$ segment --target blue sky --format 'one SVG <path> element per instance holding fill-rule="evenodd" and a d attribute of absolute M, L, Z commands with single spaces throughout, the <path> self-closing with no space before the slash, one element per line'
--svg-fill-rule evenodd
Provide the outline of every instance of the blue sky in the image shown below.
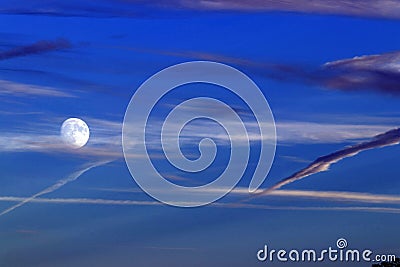
<path fill-rule="evenodd" d="M 395 142 L 380 148 L 375 147 L 337 162 L 327 172 L 317 172 L 303 179 L 286 185 L 270 194 L 246 201 L 243 206 L 231 205 L 248 198 L 247 188 L 256 164 L 258 143 L 254 140 L 247 171 L 236 189 L 214 204 L 203 207 L 186 209 L 163 205 L 145 194 L 132 179 L 123 157 L 121 143 L 122 122 L 130 99 L 140 85 L 153 74 L 174 64 L 195 60 L 209 60 L 228 64 L 247 74 L 259 87 L 267 99 L 274 115 L 277 129 L 277 149 L 274 163 L 262 189 L 266 189 L 301 170 L 320 157 L 362 142 L 369 142 L 375 136 L 397 128 L 399 124 L 400 52 L 400 4 L 396 1 L 353 1 L 355 6 L 348 6 L 348 1 L 326 1 L 319 5 L 301 1 L 228 1 L 191 1 L 100 1 L 96 4 L 86 1 L 63 3 L 56 1 L 1 1 L 0 16 L 0 120 L 0 213 L 97 162 L 112 162 L 88 169 L 73 181 L 26 204 L 0 216 L 0 265 L 9 267 L 26 266 L 38 267 L 59 266 L 263 266 L 256 258 L 256 252 L 266 244 L 278 248 L 324 248 L 334 244 L 338 238 L 345 237 L 352 247 L 373 249 L 377 253 L 400 254 L 399 242 L 395 238 L 400 223 L 398 165 L 399 148 Z M 154 162 L 166 177 L 177 184 L 193 186 L 207 183 L 222 172 L 229 156 L 229 148 L 223 140 L 219 142 L 220 153 L 210 169 L 203 173 L 189 174 L 175 169 L 162 158 L 159 141 L 153 136 L 147 141 L 153 146 Z M 211 96 L 229 103 L 246 118 L 248 111 L 242 102 L 220 88 L 196 83 L 177 90 L 163 98 L 151 118 L 153 128 L 162 124 L 166 112 L 183 100 L 198 96 Z M 60 140 L 59 133 L 62 122 L 69 117 L 79 117 L 88 123 L 92 136 L 85 148 L 68 150 Z M 197 145 L 205 133 L 212 135 L 222 130 L 206 121 L 198 121 L 183 131 L 187 142 L 183 144 L 183 151 L 190 159 L 199 156 Z M 366 266 L 364 262 L 349 265 Z M 282 266 L 276 262 L 270 266 Z"/>

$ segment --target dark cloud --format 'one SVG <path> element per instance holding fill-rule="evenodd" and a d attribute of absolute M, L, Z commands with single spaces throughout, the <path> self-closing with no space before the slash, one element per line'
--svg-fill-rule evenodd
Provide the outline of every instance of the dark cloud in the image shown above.
<path fill-rule="evenodd" d="M 266 194 L 283 186 L 304 178 L 311 175 L 328 170 L 331 164 L 335 163 L 345 158 L 354 156 L 363 151 L 378 148 L 399 144 L 400 142 L 400 127 L 389 131 L 385 133 L 375 136 L 372 140 L 354 145 L 324 156 L 320 157 L 305 168 L 284 179 L 276 184 L 270 188 L 263 191 L 258 194 Z"/>
<path fill-rule="evenodd" d="M 343 59 L 326 63 L 321 66 L 312 66 L 304 64 L 297 64 L 266 62 L 235 57 L 219 54 L 208 53 L 199 51 L 169 51 L 119 47 L 117 48 L 143 53 L 150 53 L 168 56 L 184 58 L 190 60 L 209 60 L 229 64 L 249 70 L 253 73 L 273 79 L 285 82 L 299 83 L 331 89 L 336 89 L 346 91 L 353 91 L 368 90 L 382 92 L 400 96 L 400 51 L 391 52 L 383 54 L 375 55 L 358 56 L 350 59 Z"/>
<path fill-rule="evenodd" d="M 58 39 L 53 41 L 43 40 L 29 45 L 12 48 L 5 51 L 1 51 L 0 54 L 0 60 L 4 60 L 13 58 L 18 57 L 28 56 L 28 55 L 44 53 L 48 52 L 62 49 L 66 49 L 72 47 L 71 43 L 67 40 L 63 39 Z"/>
<path fill-rule="evenodd" d="M 400 2 L 396 0 L 319 0 L 250 0 L 246 1 L 238 0 L 213 0 L 203 1 L 187 0 L 185 1 L 179 1 L 184 7 L 203 10 L 222 10 L 245 11 L 257 12 L 264 11 L 284 11 L 289 12 L 312 13 L 320 14 L 341 15 L 369 17 L 375 17 L 399 19 L 400 17 Z"/>
<path fill-rule="evenodd" d="M 159 1 L 129 0 L 118 0 L 80 1 L 71 0 L 67 2 L 63 1 L 42 1 L 34 0 L 29 2 L 17 0 L 12 2 L 10 6 L 4 6 L 0 9 L 0 13 L 9 14 L 41 15 L 56 16 L 77 16 L 100 17 L 134 17 L 152 14 L 158 11 L 172 11 L 217 12 L 224 11 L 247 12 L 268 12 L 275 11 L 337 15 L 364 17 L 372 17 L 394 19 L 400 19 L 400 2 L 396 0 L 285 0 L 208 0 L 204 1 L 190 0 L 173 0 L 167 1 L 163 0 Z"/>
<path fill-rule="evenodd" d="M 9 4 L 3 4 L 0 8 L 0 14 L 44 16 L 65 17 L 85 17 L 104 18 L 127 17 L 147 17 L 152 16 L 147 6 L 153 6 L 153 12 L 156 5 L 149 5 L 142 3 L 146 1 L 135 1 L 135 3 L 127 3 L 123 1 L 105 0 L 92 1 L 84 0 L 79 1 L 77 0 L 64 1 L 58 0 L 53 1 L 41 0 L 23 1 L 25 0 L 16 0 Z M 153 2 L 149 1 L 150 4 Z"/>
<path fill-rule="evenodd" d="M 321 71 L 327 74 L 324 82 L 326 86 L 346 90 L 356 90 L 371 89 L 393 94 L 400 94 L 400 51 L 393 52 L 379 55 L 373 55 L 358 57 L 326 63 Z"/>

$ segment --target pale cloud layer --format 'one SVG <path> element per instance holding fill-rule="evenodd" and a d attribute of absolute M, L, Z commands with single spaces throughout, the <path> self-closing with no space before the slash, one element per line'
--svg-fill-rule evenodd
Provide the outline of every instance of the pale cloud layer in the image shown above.
<path fill-rule="evenodd" d="M 280 190 L 275 190 L 266 195 L 260 195 L 260 197 L 269 198 L 285 198 L 308 199 L 312 199 L 339 202 L 351 202 L 375 204 L 400 204 L 400 195 L 377 194 L 356 192 L 338 191 L 326 191 L 304 190 L 288 190 L 278 189 Z M 100 191 L 120 193 L 131 193 L 135 194 L 144 192 L 140 189 L 118 188 L 93 188 L 93 190 Z M 236 187 L 228 194 L 234 196 L 247 196 L 250 194 L 247 187 Z M 203 194 L 207 194 L 211 192 L 226 192 L 230 190 L 226 188 L 215 188 L 204 190 Z M 254 193 L 262 193 L 263 189 L 259 189 Z M 190 188 L 186 189 L 190 192 Z"/>
<path fill-rule="evenodd" d="M 400 208 L 394 207 L 362 206 L 290 206 L 268 205 L 258 204 L 236 203 L 223 203 L 217 202 L 209 205 L 209 207 L 226 208 L 258 209 L 267 210 L 292 210 L 315 211 L 355 211 L 381 213 L 391 213 L 400 214 Z M 28 201 L 34 203 L 61 204 L 75 204 L 98 205 L 141 206 L 166 206 L 160 202 L 156 201 L 119 200 L 83 198 L 30 198 L 7 196 L 2 196 L 0 199 L 1 202 L 24 202 Z M 304 191 L 285 191 L 281 193 L 277 193 L 278 196 L 288 196 L 292 197 L 299 196 L 307 196 L 310 194 L 314 194 L 313 198 L 324 199 L 328 199 L 332 198 L 337 200 L 338 196 L 342 196 L 347 195 L 344 200 L 347 201 L 350 197 L 352 201 L 356 201 L 376 203 L 399 203 L 399 197 L 397 196 L 374 195 L 344 192 L 326 192 Z M 178 204 L 189 204 L 187 203 L 175 203 Z"/>
<path fill-rule="evenodd" d="M 28 3 L 24 1 L 16 0 L 9 5 L 5 4 L 0 10 L 0 13 L 7 14 L 41 15 L 54 16 L 110 17 L 150 17 L 146 12 L 140 12 L 140 10 L 149 10 L 156 14 L 159 11 L 188 11 L 215 12 L 224 11 L 247 12 L 265 12 L 276 11 L 306 13 L 310 13 L 326 15 L 341 15 L 361 17 L 374 17 L 392 19 L 400 19 L 400 3 L 395 0 L 314 0 L 310 1 L 306 0 L 250 0 L 246 1 L 238 0 L 204 0 L 200 1 L 194 0 L 147 1 L 141 0 L 107 0 L 94 3 L 86 0 L 82 1 L 71 1 L 71 5 L 66 8 L 64 1 L 43 1 L 33 0 Z"/>
<path fill-rule="evenodd" d="M 62 141 L 59 134 L 59 128 L 62 122 L 66 118 L 54 118 L 47 122 L 29 122 L 25 129 L 21 126 L 13 131 L 12 128 L 4 129 L 0 138 L 0 151 L 7 152 L 16 152 L 35 151 L 47 153 L 58 152 L 65 152 L 80 155 L 84 155 L 122 157 L 122 122 L 93 118 L 83 118 L 87 123 L 91 132 L 91 136 L 87 145 L 80 149 L 69 149 Z M 321 123 L 301 121 L 282 121 L 276 123 L 278 144 L 326 144 L 350 142 L 356 142 L 362 140 L 366 140 L 380 133 L 387 131 L 396 126 L 392 124 L 361 124 L 357 125 L 351 124 L 345 124 Z M 192 125 L 189 124 L 181 134 L 180 139 L 184 144 L 197 145 L 200 138 L 210 138 L 226 142 L 230 139 L 242 140 L 246 136 L 234 135 L 228 136 L 220 131 L 215 130 L 209 122 L 205 121 Z M 260 136 L 258 132 L 256 123 L 247 123 L 248 133 L 250 141 L 258 141 L 262 138 L 269 140 L 271 136 Z M 159 144 L 160 136 L 155 134 L 158 130 L 150 127 L 147 143 L 149 147 Z M 172 133 L 164 132 L 165 136 L 165 140 L 173 139 Z M 224 126 L 230 127 L 233 122 L 227 121 Z M 183 125 L 175 125 L 180 128 Z"/>
<path fill-rule="evenodd" d="M 15 82 L 7 80 L 0 80 L 0 95 L 6 95 L 18 97 L 36 96 L 39 97 L 55 97 L 64 98 L 66 97 L 68 98 L 77 97 L 70 93 L 64 92 L 56 88 L 51 87 L 47 86 L 41 86 L 30 84 Z"/>

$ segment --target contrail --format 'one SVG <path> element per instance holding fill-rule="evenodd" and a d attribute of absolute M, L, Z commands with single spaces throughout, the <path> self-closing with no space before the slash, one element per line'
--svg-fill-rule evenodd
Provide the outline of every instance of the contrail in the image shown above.
<path fill-rule="evenodd" d="M 17 204 L 7 209 L 0 213 L 0 217 L 28 203 L 45 194 L 51 193 L 52 192 L 58 189 L 68 183 L 77 180 L 81 175 L 90 170 L 93 168 L 104 165 L 112 161 L 110 160 L 106 161 L 103 161 L 95 163 L 81 170 L 75 172 L 70 175 L 64 179 L 59 180 L 58 182 L 51 186 L 35 194 L 30 197 L 26 198 Z"/>
<path fill-rule="evenodd" d="M 400 195 L 375 194 L 343 191 L 321 191 L 299 190 L 284 190 L 280 189 L 272 192 L 264 196 L 283 198 L 296 198 L 315 199 L 338 202 L 355 202 L 362 203 L 385 204 L 400 204 Z M 83 204 L 115 205 L 134 205 L 136 204 L 145 205 L 157 204 L 164 205 L 157 201 L 137 201 L 128 199 L 124 200 L 103 199 L 83 198 L 37 198 L 30 201 L 33 203 L 48 203 Z M 26 197 L 0 196 L 0 202 L 20 202 L 26 200 Z M 245 186 L 239 189 L 235 189 L 230 193 L 233 194 L 248 195 L 248 190 Z M 135 193 L 135 191 L 128 189 L 124 190 L 110 189 L 111 192 L 130 192 Z M 204 194 L 209 193 L 205 191 Z"/>
<path fill-rule="evenodd" d="M 328 170 L 331 164 L 335 163 L 345 158 L 354 156 L 361 152 L 366 150 L 384 147 L 392 145 L 400 144 L 400 128 L 397 128 L 376 136 L 370 141 L 360 143 L 353 146 L 348 147 L 325 156 L 320 157 L 313 162 L 305 168 L 284 179 L 273 186 L 259 193 L 255 194 L 255 196 L 260 195 L 267 194 L 274 190 L 281 188 L 283 186 L 304 178 L 311 175 Z"/>
<path fill-rule="evenodd" d="M 385 195 L 358 192 L 340 191 L 324 191 L 302 190 L 288 190 L 278 189 L 280 190 L 275 190 L 264 196 L 270 197 L 287 198 L 294 198 L 317 199 L 325 200 L 329 201 L 346 202 L 375 203 L 392 204 L 400 204 L 400 195 Z M 144 192 L 140 189 L 134 188 L 92 188 L 92 190 L 121 193 L 139 193 Z M 235 195 L 243 195 L 248 196 L 249 192 L 247 187 L 236 187 L 228 194 Z M 221 188 L 205 189 L 203 193 L 205 194 L 217 192 L 226 192 L 230 188 L 219 187 Z M 0 196 L 0 201 L 7 201 L 16 198 L 5 196 Z M 259 193 L 263 192 L 263 189 L 259 189 L 254 193 Z"/>
<path fill-rule="evenodd" d="M 327 207 L 321 206 L 277 206 L 258 204 L 234 203 L 212 203 L 209 207 L 224 208 L 258 209 L 269 210 L 289 210 L 312 211 L 352 211 L 382 213 L 389 213 L 400 214 L 400 208 L 392 207 L 381 207 L 359 206 L 331 206 Z M 63 204 L 77 204 L 100 205 L 130 206 L 161 206 L 166 204 L 156 201 L 145 201 L 123 200 L 97 199 L 83 198 L 37 198 L 32 200 L 33 203 Z M 11 202 L 25 200 L 28 198 L 18 197 L 10 197 L 0 197 L 0 201 Z"/>

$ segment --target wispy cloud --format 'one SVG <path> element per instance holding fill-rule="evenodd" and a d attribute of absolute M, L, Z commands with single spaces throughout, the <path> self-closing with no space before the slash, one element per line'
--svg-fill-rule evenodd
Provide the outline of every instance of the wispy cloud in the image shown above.
<path fill-rule="evenodd" d="M 91 131 L 91 136 L 87 145 L 80 149 L 70 149 L 62 142 L 59 131 L 60 125 L 65 118 L 51 118 L 46 121 L 27 121 L 15 128 L 3 129 L 0 138 L 0 151 L 7 152 L 23 152 L 34 151 L 46 153 L 62 152 L 85 156 L 114 157 L 123 158 L 121 137 L 122 133 L 122 122 L 117 120 L 108 120 L 89 117 L 82 118 L 87 122 Z M 351 124 L 337 124 L 294 121 L 284 121 L 276 123 L 279 144 L 315 144 L 322 143 L 327 144 L 349 142 L 357 142 L 386 131 L 394 127 L 393 124 L 372 125 L 364 124 L 359 125 Z M 229 139 L 244 140 L 245 136 L 237 135 L 228 135 L 205 120 L 192 125 L 188 125 L 179 137 L 182 145 L 197 145 L 202 138 L 210 138 L 228 145 Z M 148 127 L 148 137 L 146 141 L 148 148 L 159 147 L 160 141 L 160 131 L 157 127 L 162 125 L 161 122 L 153 124 Z M 249 140 L 258 142 L 262 138 L 269 140 L 272 136 L 260 136 L 256 123 L 247 123 Z M 165 141 L 174 140 L 174 132 L 164 131 Z M 228 127 L 237 122 L 226 121 L 224 125 Z M 148 155 L 129 155 L 133 157 L 144 157 Z M 179 128 L 183 125 L 177 125 L 169 128 Z M 137 145 L 135 142 L 129 145 Z"/>
<path fill-rule="evenodd" d="M 400 204 L 400 195 L 377 194 L 356 192 L 338 191 L 326 191 L 304 190 L 284 190 L 280 189 L 271 192 L 263 197 L 274 198 L 285 198 L 308 199 L 312 199 L 329 201 L 340 202 L 351 202 L 377 204 Z M 141 189 L 112 188 L 92 188 L 93 190 L 120 193 L 142 193 Z M 249 196 L 249 192 L 247 187 L 237 187 L 229 192 L 229 195 Z M 205 195 L 210 193 L 221 192 L 225 192 L 229 191 L 229 188 L 214 188 L 205 190 L 201 193 Z M 259 189 L 254 192 L 257 193 L 262 193 L 264 189 Z M 190 193 L 190 187 L 188 190 Z M 197 193 L 198 189 L 196 189 Z"/>
<path fill-rule="evenodd" d="M 369 17 L 400 18 L 400 2 L 393 0 L 355 0 L 351 1 L 341 0 L 316 0 L 312 1 L 304 0 L 251 0 L 247 1 L 235 0 L 210 0 L 204 1 L 187 0 L 183 1 L 176 1 L 184 7 L 200 10 L 221 10 L 246 11 L 256 12 L 267 11 L 281 11 L 307 13 L 356 16 Z"/>
<path fill-rule="evenodd" d="M 236 0 L 207 0 L 203 1 L 189 0 L 156 1 L 118 0 L 112 0 L 96 2 L 96 6 L 90 0 L 75 2 L 67 6 L 62 1 L 31 1 L 27 3 L 23 1 L 17 1 L 11 5 L 5 5 L 0 9 L 0 13 L 7 14 L 41 15 L 56 16 L 74 16 L 97 17 L 141 17 L 145 16 L 145 12 L 139 12 L 139 10 L 152 11 L 151 13 L 158 11 L 193 11 L 212 12 L 225 11 L 248 12 L 266 12 L 275 11 L 337 15 L 341 15 L 363 17 L 373 17 L 395 19 L 400 19 L 400 5 L 398 1 L 394 0 L 355 0 L 351 1 L 341 0 L 316 0 L 312 1 L 302 0 L 250 0 L 246 1 Z"/>
<path fill-rule="evenodd" d="M 330 74 L 326 79 L 325 84 L 330 87 L 346 90 L 354 90 L 371 89 L 396 95 L 400 95 L 400 51 L 383 54 L 375 55 L 358 56 L 353 58 L 340 60 L 326 63 L 322 69 Z"/>
<path fill-rule="evenodd" d="M 278 137 L 278 141 L 286 143 L 334 143 L 351 142 L 368 139 L 370 137 L 389 130 L 393 128 L 394 124 L 383 124 L 379 125 L 347 123 L 340 124 L 321 122 L 322 123 L 314 122 L 288 121 L 276 123 Z"/>
<path fill-rule="evenodd" d="M 45 40 L 39 41 L 35 43 L 28 45 L 16 47 L 8 50 L 2 51 L 0 53 L 0 60 L 4 60 L 13 58 L 17 57 L 21 57 L 30 55 L 44 53 L 57 50 L 66 49 L 72 47 L 71 43 L 68 40 L 64 39 L 58 39 L 53 41 Z"/>
<path fill-rule="evenodd" d="M 58 181 L 58 182 L 51 186 L 21 201 L 17 204 L 7 209 L 0 213 L 0 217 L 26 204 L 32 201 L 41 196 L 55 191 L 68 183 L 72 182 L 78 179 L 81 175 L 94 168 L 100 166 L 104 165 L 112 161 L 109 161 L 111 160 L 107 161 L 103 161 L 92 164 L 80 170 L 73 173 L 65 178 Z"/>
<path fill-rule="evenodd" d="M 3 76 L 15 76 L 17 77 L 22 76 L 26 79 L 38 80 L 39 81 L 44 80 L 50 84 L 58 84 L 64 88 L 74 88 L 74 91 L 79 92 L 86 92 L 90 91 L 97 92 L 103 94 L 107 94 L 107 96 L 126 96 L 125 91 L 126 88 L 123 86 L 119 86 L 115 84 L 109 84 L 81 77 L 84 75 L 75 75 L 70 73 L 60 72 L 60 69 L 55 69 L 49 70 L 37 69 L 44 66 L 35 66 L 35 68 L 7 67 L 0 68 L 0 72 L 5 74 Z"/>
<path fill-rule="evenodd" d="M 376 207 L 354 206 L 348 206 L 346 207 L 342 206 L 334 207 L 312 206 L 275 206 L 271 205 L 249 204 L 242 203 L 238 204 L 231 204 L 217 203 L 213 205 L 216 206 L 226 208 L 241 208 L 252 209 L 275 210 L 286 210 L 309 211 L 333 211 L 364 212 L 383 213 L 387 213 L 400 214 L 400 208 L 382 207 Z"/>
<path fill-rule="evenodd" d="M 62 123 L 67 117 L 52 117 L 48 116 L 44 119 L 37 118 L 35 121 L 25 120 L 13 128 L 8 127 L 2 130 L 2 134 L 0 137 L 0 151 L 5 152 L 27 152 L 32 151 L 46 153 L 67 153 L 85 157 L 98 157 L 102 158 L 107 157 L 118 158 L 122 158 L 121 134 L 122 122 L 86 117 L 82 118 L 87 122 L 91 132 L 91 136 L 87 145 L 79 149 L 72 149 L 63 142 L 60 135 L 60 128 Z"/>
<path fill-rule="evenodd" d="M 0 95 L 10 95 L 19 97 L 28 96 L 54 97 L 66 97 L 70 98 L 75 96 L 71 94 L 52 87 L 35 85 L 16 82 L 5 80 L 0 80 Z"/>
<path fill-rule="evenodd" d="M 141 17 L 148 18 L 150 14 L 140 11 L 140 7 L 146 7 L 139 2 L 131 4 L 122 4 L 112 0 L 100 1 L 93 2 L 88 0 L 78 1 L 69 1 L 68 5 L 61 1 L 43 1 L 33 0 L 29 2 L 21 1 L 16 1 L 11 5 L 3 5 L 0 9 L 0 14 L 29 15 L 64 17 L 85 17 L 104 18 L 127 17 L 135 17 L 133 18 Z"/>
<path fill-rule="evenodd" d="M 297 144 L 333 143 L 354 142 L 368 139 L 376 135 L 394 128 L 397 124 L 384 121 L 384 123 L 374 122 L 374 124 L 362 123 L 356 117 L 353 122 L 341 123 L 331 123 L 327 120 L 318 122 L 304 121 L 281 120 L 275 122 L 277 133 L 277 140 L 280 143 Z M 244 140 L 248 137 L 241 135 L 236 135 L 233 131 L 229 136 L 218 127 L 214 122 L 207 120 L 203 120 L 192 124 L 188 124 L 180 134 L 180 141 L 191 143 L 199 142 L 199 138 L 210 138 L 222 141 L 237 140 Z M 246 127 L 249 141 L 272 140 L 272 136 L 267 133 L 261 136 L 259 132 L 259 124 L 270 122 L 255 122 L 244 118 L 243 121 Z M 173 140 L 174 130 L 183 126 L 177 122 L 176 125 L 162 130 L 166 140 Z M 162 123 L 158 122 L 148 126 L 148 134 L 159 134 L 157 127 L 161 127 Z M 226 129 L 234 129 L 238 122 L 227 119 L 221 122 Z M 206 105 L 201 108 L 211 110 L 214 108 Z M 199 114 L 198 110 L 186 111 L 191 112 Z M 158 137 L 154 135 L 153 139 Z M 333 118 L 332 121 L 337 120 Z"/>
<path fill-rule="evenodd" d="M 345 158 L 354 156 L 363 151 L 378 148 L 399 144 L 400 142 L 400 128 L 398 128 L 376 136 L 370 141 L 360 143 L 343 149 L 327 155 L 320 157 L 305 168 L 284 179 L 270 188 L 263 191 L 255 195 L 266 194 L 271 192 L 295 181 L 299 180 L 311 175 L 328 170 L 331 164 L 335 163 Z"/>
<path fill-rule="evenodd" d="M 301 157 L 286 155 L 280 155 L 279 157 L 292 162 L 303 163 L 309 163 L 312 161 L 305 159 L 301 158 Z"/>
<path fill-rule="evenodd" d="M 219 54 L 196 51 L 171 51 L 155 50 L 120 47 L 119 48 L 141 52 L 152 53 L 169 56 L 200 60 L 209 60 L 216 61 L 243 67 L 252 70 L 253 73 L 276 80 L 290 82 L 302 83 L 323 88 L 334 89 L 346 91 L 373 90 L 400 96 L 400 52 L 398 51 L 374 55 L 356 56 L 352 58 L 338 60 L 326 63 L 321 66 L 312 66 L 305 64 L 298 64 L 266 62 L 235 57 Z"/>
<path fill-rule="evenodd" d="M 393 195 L 377 194 L 357 192 L 335 191 L 326 191 L 304 190 L 286 190 L 280 189 L 271 192 L 267 195 L 263 195 L 263 197 L 276 198 L 294 198 L 299 199 L 299 198 L 323 200 L 341 202 L 375 203 L 378 204 L 400 204 L 400 195 Z M 92 188 L 93 190 L 100 191 L 120 193 L 139 193 L 144 192 L 139 189 L 133 188 Z M 249 195 L 249 191 L 247 187 L 235 187 L 231 192 L 230 190 L 229 195 L 236 195 L 247 196 Z M 229 191 L 229 188 L 215 188 L 211 189 L 208 189 L 203 192 L 204 195 L 217 192 L 225 192 Z M 264 189 L 259 189 L 254 192 L 257 193 L 262 193 Z"/>
<path fill-rule="evenodd" d="M 39 233 L 40 232 L 36 230 L 26 229 L 18 229 L 17 228 L 16 233 L 27 235 L 34 235 Z"/>
<path fill-rule="evenodd" d="M 270 193 L 271 196 L 277 196 L 299 198 L 305 198 L 323 200 L 350 202 L 372 203 L 387 204 L 400 204 L 400 195 L 387 195 L 366 193 L 352 192 L 328 191 L 319 191 L 297 190 L 276 190 Z M 262 190 L 258 191 L 262 193 Z"/>
<path fill-rule="evenodd" d="M 221 203 L 217 202 L 209 205 L 209 207 L 224 208 L 262 209 L 267 210 L 292 210 L 315 211 L 358 211 L 363 212 L 386 213 L 391 213 L 400 214 L 400 208 L 393 207 L 363 206 L 291 206 L 269 205 L 258 204 L 238 203 Z M 157 201 L 147 201 L 125 200 L 97 199 L 87 198 L 36 198 L 29 201 L 35 203 L 60 204 L 76 204 L 99 205 L 131 206 L 166 206 L 162 203 Z M 7 196 L 0 197 L 0 201 L 5 202 L 22 202 L 30 198 Z"/>

